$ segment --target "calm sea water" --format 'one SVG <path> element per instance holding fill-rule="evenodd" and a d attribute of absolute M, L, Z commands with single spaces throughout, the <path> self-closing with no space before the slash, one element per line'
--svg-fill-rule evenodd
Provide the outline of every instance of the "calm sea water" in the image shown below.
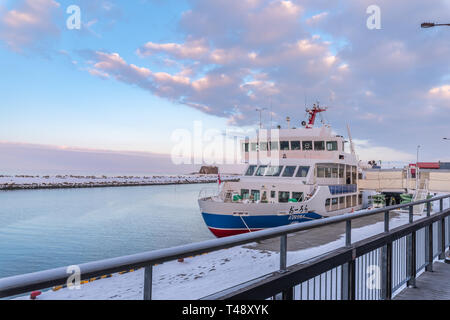
<path fill-rule="evenodd" d="M 0 192 L 0 278 L 13 275 L 119 256 L 195 242 L 214 238 L 203 222 L 197 203 L 198 193 L 204 187 L 214 187 L 210 184 L 193 184 L 189 185 L 179 185 L 77 189 L 6 191 Z"/>

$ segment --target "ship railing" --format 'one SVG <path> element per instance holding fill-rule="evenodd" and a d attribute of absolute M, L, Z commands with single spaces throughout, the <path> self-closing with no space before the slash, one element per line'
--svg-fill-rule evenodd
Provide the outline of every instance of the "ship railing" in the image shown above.
<path fill-rule="evenodd" d="M 214 201 L 223 201 L 224 199 L 224 194 L 222 190 L 218 188 L 217 188 L 205 187 L 207 188 L 202 188 L 199 192 L 198 199 L 210 199 Z"/>
<path fill-rule="evenodd" d="M 434 259 L 444 259 L 446 251 L 450 244 L 450 208 L 444 209 L 443 201 L 450 198 L 450 193 L 429 199 L 370 210 L 363 210 L 353 213 L 262 230 L 254 232 L 163 249 L 85 263 L 77 266 L 79 279 L 89 281 L 91 278 L 131 269 L 144 268 L 143 283 L 143 298 L 147 300 L 152 299 L 152 284 L 153 266 L 162 263 L 273 238 L 280 238 L 279 271 L 272 273 L 206 297 L 206 299 L 391 299 L 399 289 L 406 285 L 414 286 L 416 278 L 423 270 L 432 272 Z M 313 259 L 287 266 L 287 234 L 324 227 L 345 222 L 345 245 Z M 69 285 L 68 281 L 73 277 L 73 265 L 0 279 L 0 298 L 27 293 L 34 290 L 41 290 L 54 286 Z M 384 215 L 384 232 L 357 242 L 352 242 L 352 222 L 356 220 L 379 214 Z M 409 222 L 399 227 L 390 229 L 390 214 L 395 209 L 409 208 Z M 427 210 L 426 217 L 415 219 L 413 212 L 414 205 L 426 204 Z M 371 274 L 367 272 L 371 266 L 379 277 L 379 286 L 375 285 L 375 289 L 367 287 L 372 282 L 367 279 Z M 432 212 L 430 205 L 435 202 L 439 202 L 439 212 Z"/>

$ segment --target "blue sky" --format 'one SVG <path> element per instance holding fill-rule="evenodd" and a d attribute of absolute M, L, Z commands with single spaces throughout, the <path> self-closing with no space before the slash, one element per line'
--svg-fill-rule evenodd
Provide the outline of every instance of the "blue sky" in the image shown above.
<path fill-rule="evenodd" d="M 100 35 L 93 35 L 85 31 L 64 31 L 65 17 L 60 21 L 61 35 L 43 50 L 24 47 L 23 52 L 16 52 L 4 46 L 0 51 L 2 74 L 8 75 L 0 78 L 2 93 L 0 128 L 1 140 L 5 141 L 117 150 L 151 151 L 161 153 L 171 152 L 167 140 L 161 140 L 161 136 L 169 136 L 173 128 L 189 128 L 193 120 L 204 119 L 214 125 L 224 126 L 226 120 L 207 116 L 199 112 L 168 101 L 143 90 L 117 82 L 94 77 L 83 69 L 82 61 L 78 62 L 82 51 L 99 49 L 112 52 L 119 52 L 131 62 L 141 60 L 133 53 L 137 47 L 149 39 L 176 41 L 178 36 L 174 23 L 186 7 L 181 1 L 155 3 L 143 3 L 120 7 L 120 16 L 122 20 L 111 26 L 100 26 L 92 32 Z M 61 7 L 65 8 L 76 1 L 60 1 Z M 82 20 L 90 21 L 89 12 L 82 11 Z M 18 2 L 8 0 L 7 8 L 13 9 Z M 152 69 L 164 69 L 160 64 L 149 64 Z M 76 66 L 71 61 L 77 61 Z"/>
<path fill-rule="evenodd" d="M 231 127 L 249 128 L 257 125 L 258 115 L 254 108 L 269 107 L 272 100 L 274 123 L 282 123 L 287 115 L 299 122 L 303 120 L 305 97 L 309 104 L 317 100 L 330 107 L 326 118 L 339 133 L 346 134 L 345 125 L 349 123 L 362 159 L 378 157 L 384 161 L 415 161 L 416 145 L 421 145 L 421 159 L 425 161 L 450 160 L 450 144 L 441 138 L 450 135 L 450 83 L 448 59 L 450 51 L 450 28 L 420 29 L 420 21 L 450 22 L 449 1 L 433 1 L 433 5 L 422 1 L 350 1 L 204 0 L 167 1 L 59 0 L 0 0 L 0 143 L 51 146 L 57 148 L 147 152 L 169 154 L 172 148 L 171 133 L 180 128 L 192 130 L 194 121 L 202 121 L 205 128 L 224 130 Z M 70 30 L 66 28 L 67 7 L 74 4 L 81 8 L 81 30 Z M 366 8 L 373 3 L 381 8 L 381 30 L 368 30 Z M 263 120 L 267 125 L 270 115 L 265 110 Z"/>

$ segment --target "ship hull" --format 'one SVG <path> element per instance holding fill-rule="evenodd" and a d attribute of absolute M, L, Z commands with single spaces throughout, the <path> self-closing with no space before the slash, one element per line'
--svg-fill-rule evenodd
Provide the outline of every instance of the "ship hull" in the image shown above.
<path fill-rule="evenodd" d="M 323 218 L 320 214 L 310 212 L 298 214 L 276 215 L 266 215 L 244 216 L 225 214 L 214 214 L 203 212 L 201 213 L 206 225 L 213 234 L 217 237 L 223 237 L 261 230 L 290 224 L 303 222 Z"/>

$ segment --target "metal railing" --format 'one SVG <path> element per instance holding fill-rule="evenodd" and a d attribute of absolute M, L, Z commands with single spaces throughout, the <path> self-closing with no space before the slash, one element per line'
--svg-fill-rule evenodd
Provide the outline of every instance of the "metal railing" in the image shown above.
<path fill-rule="evenodd" d="M 284 226 L 223 238 L 114 258 L 79 264 L 80 279 L 84 280 L 114 272 L 145 267 L 143 299 L 152 299 L 152 273 L 154 265 L 174 260 L 273 238 L 280 237 L 280 270 L 276 272 L 204 298 L 209 299 L 334 299 L 390 299 L 395 291 L 407 284 L 414 286 L 417 275 L 424 268 L 428 271 L 432 270 L 432 264 L 435 257 L 444 258 L 445 250 L 450 244 L 450 209 L 443 210 L 443 200 L 450 198 L 450 194 L 415 202 L 371 210 L 366 210 L 328 218 Z M 287 267 L 287 234 L 332 225 L 345 221 L 345 246 L 313 259 Z M 26 293 L 34 290 L 43 289 L 66 284 L 69 276 L 67 267 L 53 269 L 0 279 L 0 298 Z M 351 239 L 353 220 L 374 215 L 384 213 L 384 233 L 353 243 Z M 389 213 L 393 210 L 409 207 L 409 223 L 392 230 L 389 229 Z M 423 204 L 427 205 L 427 217 L 414 221 L 413 206 Z M 439 201 L 439 212 L 431 215 L 431 203 Z M 382 279 L 371 287 L 372 279 Z M 367 273 L 368 267 L 372 268 L 373 274 Z"/>

